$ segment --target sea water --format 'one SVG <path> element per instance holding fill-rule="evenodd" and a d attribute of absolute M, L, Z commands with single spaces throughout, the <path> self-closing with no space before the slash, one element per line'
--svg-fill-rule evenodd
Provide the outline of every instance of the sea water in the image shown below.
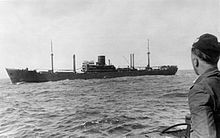
<path fill-rule="evenodd" d="M 4 79 L 0 80 L 0 137 L 25 137 L 30 138 L 34 137 L 46 138 L 44 137 L 58 138 L 62 137 L 83 138 L 122 138 L 131 135 L 140 135 L 176 124 L 184 122 L 185 115 L 189 113 L 187 98 L 189 88 L 196 77 L 193 71 L 185 71 L 178 71 L 176 75 L 168 76 L 148 76 L 126 77 L 107 79 L 75 80 L 66 80 L 54 82 L 36 83 L 29 83 L 11 84 L 10 79 Z"/>

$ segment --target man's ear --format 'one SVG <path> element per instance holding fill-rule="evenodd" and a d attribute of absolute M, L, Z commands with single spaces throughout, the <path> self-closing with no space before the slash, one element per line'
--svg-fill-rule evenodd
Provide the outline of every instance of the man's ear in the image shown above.
<path fill-rule="evenodd" d="M 196 58 L 194 58 L 193 61 L 194 66 L 197 67 L 199 66 L 199 60 Z"/>

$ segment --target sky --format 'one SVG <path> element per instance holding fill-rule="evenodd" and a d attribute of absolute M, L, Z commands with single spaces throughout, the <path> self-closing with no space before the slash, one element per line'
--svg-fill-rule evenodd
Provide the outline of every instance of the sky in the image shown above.
<path fill-rule="evenodd" d="M 72 55 L 76 55 L 77 69 L 81 67 L 83 61 L 90 61 L 92 60 L 96 62 L 99 55 L 106 55 L 106 60 L 110 59 L 112 64 L 118 67 L 125 67 L 129 65 L 129 54 L 134 53 L 135 57 L 135 66 L 147 66 L 147 40 L 149 39 L 151 58 L 151 66 L 164 65 L 177 65 L 179 69 L 192 69 L 190 57 L 190 48 L 199 36 L 205 33 L 210 33 L 215 35 L 220 38 L 220 0 L 123 0 L 0 0 L 0 78 L 8 78 L 5 68 L 12 68 L 47 69 L 51 69 L 50 57 L 51 39 L 53 43 L 54 63 L 54 69 L 72 69 Z"/>

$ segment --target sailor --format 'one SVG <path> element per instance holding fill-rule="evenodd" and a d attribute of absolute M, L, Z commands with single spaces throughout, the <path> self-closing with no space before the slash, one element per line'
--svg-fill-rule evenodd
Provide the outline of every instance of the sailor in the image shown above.
<path fill-rule="evenodd" d="M 218 69 L 217 64 L 219 60 L 220 50 L 220 44 L 218 41 L 217 37 L 211 34 L 204 34 L 199 37 L 197 42 L 192 45 L 191 54 L 191 59 L 194 70 L 198 77 L 195 81 L 189 92 L 188 99 L 190 109 L 192 125 L 192 129 L 191 138 L 220 138 L 220 73 Z"/>

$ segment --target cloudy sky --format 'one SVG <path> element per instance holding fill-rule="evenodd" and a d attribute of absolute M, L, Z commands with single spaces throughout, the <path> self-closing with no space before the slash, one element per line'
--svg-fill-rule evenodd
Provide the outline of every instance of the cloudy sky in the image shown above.
<path fill-rule="evenodd" d="M 161 65 L 176 65 L 181 69 L 192 69 L 190 61 L 190 47 L 197 37 L 204 33 L 212 33 L 220 38 L 220 4 L 219 0 L 127 0 L 0 0 L 0 78 L 7 78 L 5 68 L 17 68 L 44 69 L 50 69 L 50 41 L 53 40 L 54 58 L 54 65 L 55 69 L 72 69 L 72 55 L 76 53 L 77 64 L 77 68 L 81 68 L 81 63 L 85 60 L 92 60 L 96 61 L 98 55 L 106 55 L 106 59 L 111 59 L 111 63 L 118 67 L 123 67 L 128 65 L 127 61 L 130 53 L 135 53 L 135 66 L 145 66 L 147 63 L 147 39 L 150 39 L 151 63 L 152 66 Z"/>

